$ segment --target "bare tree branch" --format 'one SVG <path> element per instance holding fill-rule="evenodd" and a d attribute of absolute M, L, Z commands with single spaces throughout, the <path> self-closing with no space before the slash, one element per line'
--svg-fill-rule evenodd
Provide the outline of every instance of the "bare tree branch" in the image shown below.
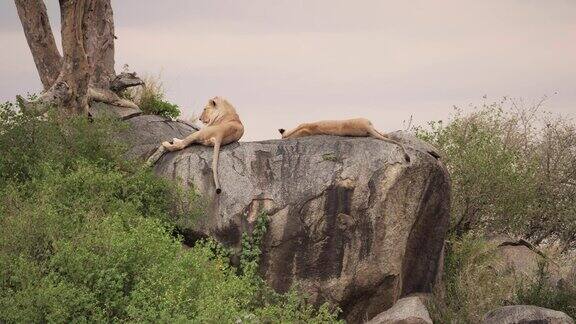
<path fill-rule="evenodd" d="M 15 0 L 17 11 L 30 49 L 41 80 L 45 91 L 52 86 L 59 76 L 62 64 L 62 57 L 59 52 L 56 45 L 44 2 L 41 0 Z"/>
<path fill-rule="evenodd" d="M 110 0 L 99 0 L 97 1 L 89 1 L 87 4 L 84 31 L 84 44 L 89 63 L 90 83 L 92 87 L 104 89 L 109 89 L 111 83 L 116 77 L 114 65 L 115 64 L 114 29 L 113 11 Z"/>

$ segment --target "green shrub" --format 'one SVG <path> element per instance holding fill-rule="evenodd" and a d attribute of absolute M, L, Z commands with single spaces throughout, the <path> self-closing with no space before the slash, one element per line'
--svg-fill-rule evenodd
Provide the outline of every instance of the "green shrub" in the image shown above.
<path fill-rule="evenodd" d="M 439 289 L 430 309 L 436 323 L 472 323 L 480 321 L 485 312 L 502 305 L 521 303 L 537 305 L 563 311 L 574 316 L 574 306 L 567 301 L 576 299 L 571 287 L 550 287 L 543 269 L 534 283 L 516 277 L 498 261 L 496 248 L 481 237 L 500 233 L 522 237 L 536 244 L 546 241 L 565 251 L 576 246 L 576 174 L 573 169 L 576 164 L 576 126 L 570 119 L 551 115 L 541 111 L 545 98 L 529 107 L 521 100 L 504 98 L 497 102 L 484 104 L 467 113 L 457 108 L 448 123 L 432 122 L 425 128 L 416 128 L 417 136 L 432 143 L 442 151 L 442 159 L 450 173 L 452 181 L 452 200 L 450 242 L 446 250 L 444 279 L 445 289 Z"/>
<path fill-rule="evenodd" d="M 482 233 L 505 233 L 521 236 L 537 244 L 545 240 L 559 242 L 565 250 L 576 245 L 576 179 L 574 168 L 576 164 L 576 125 L 570 119 L 550 115 L 540 111 L 544 101 L 537 102 L 533 107 L 523 108 L 522 101 L 505 98 L 500 101 L 483 105 L 466 115 L 459 109 L 448 123 L 433 122 L 426 128 L 417 128 L 416 132 L 419 137 L 436 145 L 443 153 L 442 159 L 448 168 L 452 179 L 452 232 L 461 237 L 467 232 Z"/>
<path fill-rule="evenodd" d="M 445 125 L 441 122 L 430 123 L 430 128 L 426 130 L 420 129 L 417 134 L 422 138 L 431 142 L 442 150 L 444 160 L 450 172 L 453 188 L 452 211 L 452 231 L 460 236 L 472 230 L 485 230 L 491 232 L 496 229 L 501 230 L 513 229 L 518 230 L 523 229 L 523 220 L 535 198 L 536 190 L 534 162 L 524 160 L 520 151 L 508 145 L 503 141 L 500 126 L 506 117 L 499 106 L 487 106 L 465 117 L 459 110 L 449 124 Z"/>
<path fill-rule="evenodd" d="M 149 76 L 144 78 L 145 85 L 137 88 L 129 88 L 124 94 L 125 97 L 135 102 L 145 114 L 151 114 L 171 118 L 177 118 L 181 113 L 178 105 L 166 101 L 162 83 L 159 77 Z"/>
<path fill-rule="evenodd" d="M 262 252 L 260 248 L 262 241 L 267 229 L 268 223 L 268 216 L 262 213 L 256 220 L 252 234 L 242 233 L 242 249 L 240 257 L 240 270 L 246 275 L 257 275 L 258 266 L 260 261 L 260 257 Z"/>
<path fill-rule="evenodd" d="M 152 96 L 148 97 L 143 97 L 143 98 L 139 106 L 144 113 L 147 114 L 159 115 L 165 117 L 177 118 L 180 114 L 180 111 L 178 106 L 169 102 L 164 100 L 162 96 Z"/>
<path fill-rule="evenodd" d="M 335 322 L 337 314 L 324 306 L 317 310 L 296 292 L 284 295 L 274 294 L 258 276 L 244 274 L 230 264 L 224 249 L 213 241 L 200 242 L 190 249 L 182 249 L 181 238 L 172 236 L 175 220 L 189 219 L 190 215 L 175 215 L 174 202 L 182 192 L 171 183 L 155 177 L 150 171 L 123 161 L 121 147 L 110 140 L 110 135 L 118 125 L 112 121 L 96 120 L 92 123 L 80 118 L 62 119 L 53 114 L 41 119 L 19 114 L 12 105 L 6 104 L 0 111 L 0 158 L 0 322 L 216 322 L 220 323 L 276 321 L 293 322 Z"/>
<path fill-rule="evenodd" d="M 18 112 L 14 104 L 8 103 L 0 105 L 0 147 L 2 154 L 0 154 L 0 189 L 10 182 L 22 183 L 37 178 L 41 178 L 47 164 L 64 172 L 68 170 L 79 160 L 84 160 L 103 167 L 114 166 L 125 169 L 129 164 L 124 162 L 119 155 L 124 148 L 116 142 L 102 139 L 111 137 L 122 125 L 117 122 L 107 119 L 97 119 L 91 123 L 87 119 L 75 117 L 65 119 L 54 111 L 50 111 L 48 117 L 40 119 L 33 116 Z"/>

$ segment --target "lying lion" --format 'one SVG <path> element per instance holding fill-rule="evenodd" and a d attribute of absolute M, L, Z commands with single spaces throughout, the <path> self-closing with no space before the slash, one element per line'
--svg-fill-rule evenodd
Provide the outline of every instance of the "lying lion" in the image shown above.
<path fill-rule="evenodd" d="M 405 147 L 401 144 L 376 130 L 370 121 L 364 118 L 355 118 L 357 119 L 341 120 L 332 120 L 301 124 L 293 130 L 287 132 L 283 129 L 278 129 L 283 139 L 290 138 L 295 138 L 316 135 L 354 136 L 357 137 L 371 137 L 375 138 L 398 145 L 402 150 L 404 154 L 404 158 L 409 162 L 410 158 L 406 151 Z"/>
<path fill-rule="evenodd" d="M 227 100 L 217 97 L 208 101 L 199 119 L 207 126 L 181 140 L 174 138 L 172 143 L 168 142 L 161 143 L 167 150 L 172 151 L 180 150 L 192 144 L 198 143 L 202 145 L 214 147 L 213 159 L 212 163 L 213 175 L 217 194 L 221 193 L 218 176 L 218 163 L 220 146 L 239 141 L 244 132 L 244 128 L 234 107 Z"/>

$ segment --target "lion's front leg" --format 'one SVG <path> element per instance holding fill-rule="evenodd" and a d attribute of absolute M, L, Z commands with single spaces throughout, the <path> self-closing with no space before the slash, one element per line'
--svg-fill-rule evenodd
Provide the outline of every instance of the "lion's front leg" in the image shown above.
<path fill-rule="evenodd" d="M 200 130 L 189 135 L 183 139 L 173 138 L 172 142 L 163 142 L 162 144 L 167 150 L 172 151 L 182 150 L 192 144 L 197 143 L 201 143 L 202 139 L 206 137 L 206 130 Z"/>
<path fill-rule="evenodd" d="M 171 151 L 175 151 L 184 149 L 186 145 L 185 144 L 184 140 L 179 139 L 177 138 L 173 138 L 172 142 L 170 142 L 166 141 L 162 143 L 162 147 L 163 145 L 167 150 Z"/>

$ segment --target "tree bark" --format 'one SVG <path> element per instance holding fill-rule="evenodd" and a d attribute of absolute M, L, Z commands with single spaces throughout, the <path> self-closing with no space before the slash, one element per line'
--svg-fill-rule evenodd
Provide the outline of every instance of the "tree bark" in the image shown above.
<path fill-rule="evenodd" d="M 62 82 L 66 84 L 68 88 L 68 94 L 62 101 L 63 105 L 68 108 L 70 112 L 77 114 L 88 114 L 88 89 L 90 77 L 89 65 L 84 43 L 84 31 L 86 14 L 89 7 L 88 2 L 96 0 L 59 0 L 61 13 L 62 35 L 62 45 L 64 56 L 63 65 L 59 76 L 54 86 L 58 86 Z"/>
<path fill-rule="evenodd" d="M 85 48 L 88 58 L 90 74 L 90 86 L 101 89 L 109 89 L 113 80 L 116 78 L 115 68 L 114 27 L 113 12 L 110 0 L 100 0 L 98 1 L 90 1 L 87 7 L 85 28 L 84 33 L 84 42 Z"/>
<path fill-rule="evenodd" d="M 24 32 L 43 86 L 46 91 L 52 86 L 59 76 L 62 64 L 62 57 L 57 48 L 50 24 L 45 4 L 42 0 L 15 0 L 17 11 L 23 27 Z"/>

